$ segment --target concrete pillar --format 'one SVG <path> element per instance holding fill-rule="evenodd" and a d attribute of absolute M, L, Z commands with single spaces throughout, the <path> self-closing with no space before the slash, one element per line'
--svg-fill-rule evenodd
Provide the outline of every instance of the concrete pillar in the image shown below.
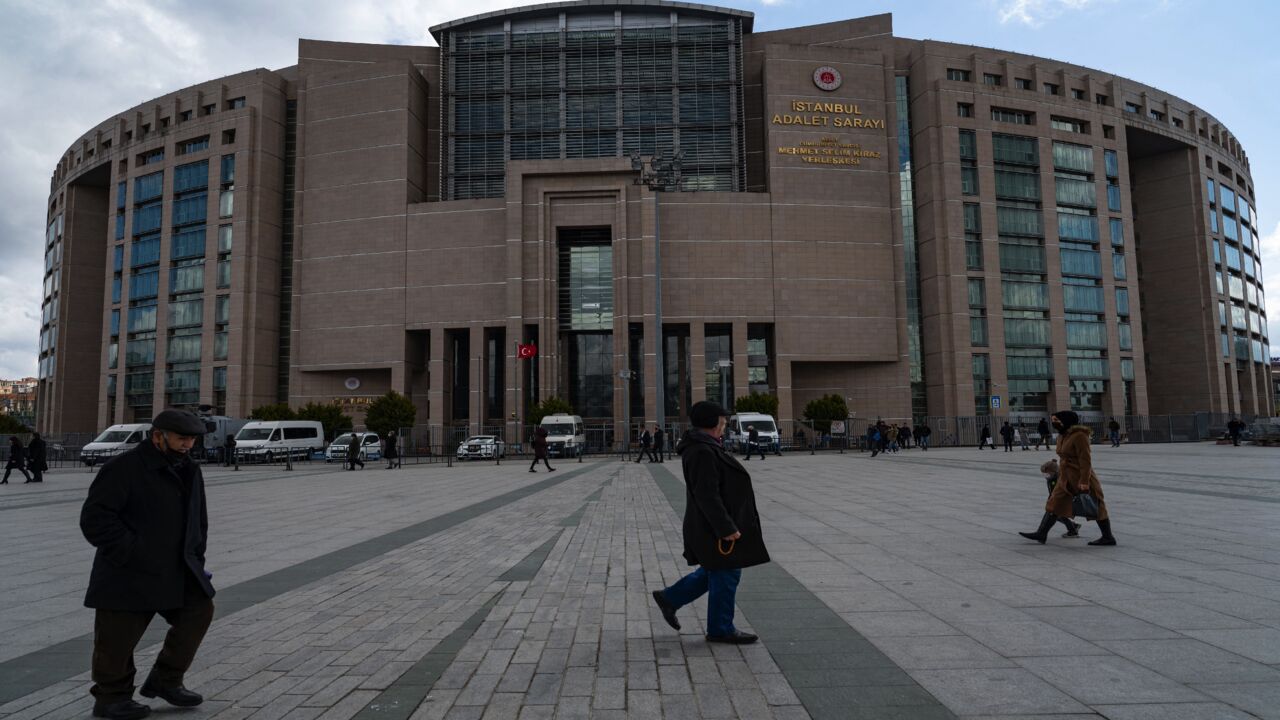
<path fill-rule="evenodd" d="M 696 403 L 706 399 L 706 371 L 705 324 L 700 322 L 691 322 L 690 327 L 689 341 L 691 345 L 690 350 L 690 361 L 692 402 Z"/>
<path fill-rule="evenodd" d="M 749 388 L 748 332 L 746 321 L 737 321 L 732 324 L 733 378 L 733 391 L 735 396 L 743 396 L 748 394 Z M 731 403 L 735 398 L 730 398 Z"/>
<path fill-rule="evenodd" d="M 436 328 L 431 330 L 428 366 L 429 381 L 428 392 L 429 424 L 433 427 L 440 427 L 447 416 L 445 385 L 449 380 L 447 369 L 446 356 L 447 334 L 443 328 Z"/>
<path fill-rule="evenodd" d="M 484 334 L 484 329 L 482 325 L 472 325 L 469 329 L 469 337 L 468 378 L 469 394 L 468 401 L 470 434 L 480 434 L 484 421 L 484 359 L 485 355 Z"/>
<path fill-rule="evenodd" d="M 777 378 L 777 384 L 776 391 L 779 402 L 778 406 L 779 422 L 785 422 L 795 419 L 797 414 L 793 408 L 792 379 L 792 367 L 790 361 L 776 359 L 775 363 Z"/>

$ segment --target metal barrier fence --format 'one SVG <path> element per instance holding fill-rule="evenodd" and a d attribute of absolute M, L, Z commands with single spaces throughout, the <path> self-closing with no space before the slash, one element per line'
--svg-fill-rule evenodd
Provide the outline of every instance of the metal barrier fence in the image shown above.
<path fill-rule="evenodd" d="M 508 458 L 528 460 L 533 456 L 531 441 L 538 426 L 524 424 L 512 438 L 512 425 L 484 425 L 474 434 L 468 426 L 433 426 L 401 428 L 397 449 L 399 465 L 460 463 L 459 447 L 477 435 L 489 436 L 497 440 L 497 452 L 475 458 L 496 463 Z M 1261 444 L 1275 444 L 1280 433 L 1280 418 L 1207 412 L 1176 415 L 1142 416 L 1117 416 L 1123 443 L 1172 443 L 1226 439 L 1226 423 L 1235 417 L 1246 423 L 1245 440 L 1255 439 Z M 846 422 L 844 434 L 819 431 L 811 421 L 787 420 L 778 422 L 778 442 L 761 447 L 766 452 L 788 453 L 803 452 L 867 452 L 866 430 L 875 421 L 913 427 L 912 447 L 918 445 L 911 419 L 886 417 L 873 419 L 859 417 Z M 929 447 L 954 447 L 977 446 L 983 425 L 988 426 L 994 442 L 1001 445 L 1000 428 L 1008 419 L 1018 433 L 1017 446 L 1024 437 L 1030 446 L 1048 443 L 1037 436 L 1038 417 L 1010 418 L 999 416 L 929 416 L 924 423 L 930 430 Z M 610 423 L 584 423 L 584 444 L 568 458 L 553 450 L 552 457 L 563 459 L 600 458 L 635 459 L 642 450 L 640 436 L 652 423 L 633 422 L 624 427 Z M 96 437 L 90 434 L 68 434 L 46 438 L 46 461 L 50 469 L 86 467 L 92 471 L 115 452 L 83 453 L 82 448 Z M 325 451 L 301 448 L 269 457 L 238 451 L 232 463 L 226 463 L 222 448 L 214 448 L 195 458 L 202 463 L 236 465 L 276 465 L 291 468 L 294 463 L 323 459 Z M 675 459 L 674 448 L 689 426 L 681 423 L 667 423 L 663 450 L 667 459 Z M 1094 430 L 1094 442 L 1108 442 L 1110 416 L 1083 421 Z M 8 462 L 9 443 L 0 441 L 0 463 Z M 742 455 L 745 449 L 736 442 L 728 448 Z M 18 435 L 25 446 L 31 436 Z"/>

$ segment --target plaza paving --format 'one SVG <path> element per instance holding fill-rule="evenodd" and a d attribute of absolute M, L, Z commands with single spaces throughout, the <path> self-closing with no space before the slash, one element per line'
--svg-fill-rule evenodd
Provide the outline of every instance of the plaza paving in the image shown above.
<path fill-rule="evenodd" d="M 321 464 L 278 469 L 207 470 L 210 528 L 208 564 L 218 588 L 218 615 L 186 683 L 208 698 L 202 707 L 184 712 L 152 701 L 161 717 L 305 720 L 471 718 L 1088 718 L 1280 718 L 1280 451 L 1205 445 L 1097 446 L 1095 460 L 1106 491 L 1119 547 L 1087 547 L 1098 529 L 1087 526 L 1084 540 L 1025 541 L 1015 531 L 1034 529 L 1046 494 L 1037 467 L 1049 453 L 939 449 L 874 458 L 858 454 L 799 455 L 749 462 L 774 563 L 744 571 L 737 624 L 762 636 L 755 646 L 710 646 L 702 639 L 705 602 L 681 610 L 682 632 L 668 628 L 648 594 L 684 574 L 678 523 L 684 500 L 678 463 L 637 465 L 616 460 L 560 464 L 556 473 L 529 474 L 520 461 L 349 472 Z M 89 717 L 88 672 L 92 612 L 81 605 L 93 551 L 78 533 L 78 512 L 92 473 L 67 469 L 51 473 L 46 484 L 0 486 L 0 719 Z M 160 634 L 152 631 L 140 652 L 141 673 L 149 668 Z"/>

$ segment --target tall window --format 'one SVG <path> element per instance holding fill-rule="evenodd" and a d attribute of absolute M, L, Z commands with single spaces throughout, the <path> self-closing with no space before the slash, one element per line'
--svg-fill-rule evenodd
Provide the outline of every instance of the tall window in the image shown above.
<path fill-rule="evenodd" d="M 474 23 L 440 33 L 444 74 L 445 137 L 442 192 L 448 200 L 502 195 L 506 160 L 562 158 L 624 157 L 635 151 L 647 156 L 663 152 L 683 152 L 682 190 L 741 190 L 745 188 L 741 20 L 730 15 L 708 14 L 674 20 L 671 9 L 625 6 L 618 26 L 613 15 L 600 16 L 571 12 L 505 28 L 501 20 Z"/>

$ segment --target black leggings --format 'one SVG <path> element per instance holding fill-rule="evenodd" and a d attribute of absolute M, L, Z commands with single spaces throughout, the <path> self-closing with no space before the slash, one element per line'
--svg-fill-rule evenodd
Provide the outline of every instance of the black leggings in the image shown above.
<path fill-rule="evenodd" d="M 549 463 L 549 459 L 547 457 L 539 458 L 535 457 L 531 464 L 530 469 L 531 471 L 535 470 L 538 460 L 541 459 L 544 463 L 548 470 L 553 470 Z"/>
<path fill-rule="evenodd" d="M 29 482 L 31 478 L 24 466 L 15 464 L 10 464 L 6 466 L 3 478 L 3 482 L 8 482 L 9 477 L 13 469 L 17 469 Z"/>

